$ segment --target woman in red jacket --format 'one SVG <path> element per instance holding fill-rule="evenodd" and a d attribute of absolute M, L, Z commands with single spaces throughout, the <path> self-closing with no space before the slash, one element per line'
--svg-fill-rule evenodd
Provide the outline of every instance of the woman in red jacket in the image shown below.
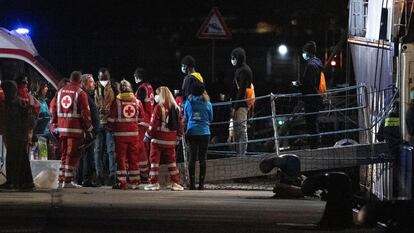
<path fill-rule="evenodd" d="M 142 105 L 140 101 L 135 98 L 131 85 L 128 81 L 124 80 L 120 84 L 120 89 L 121 93 L 117 95 L 111 106 L 110 113 L 108 120 L 108 126 L 110 130 L 112 130 L 115 141 L 115 157 L 117 164 L 117 183 L 112 187 L 115 189 L 128 189 L 127 175 L 128 175 L 129 187 L 133 189 L 136 189 L 140 183 L 139 154 L 143 147 L 143 142 L 139 140 L 138 121 L 140 112 L 142 111 Z"/>
<path fill-rule="evenodd" d="M 176 103 L 172 94 L 168 88 L 164 86 L 157 88 L 155 99 L 158 103 L 155 107 L 152 114 L 149 130 L 146 132 L 144 141 L 151 142 L 150 147 L 150 162 L 151 166 L 149 176 L 150 174 L 150 183 L 143 189 L 150 191 L 156 191 L 160 189 L 160 186 L 158 182 L 160 157 L 161 155 L 167 163 L 168 168 L 171 179 L 171 184 L 170 189 L 174 191 L 182 191 L 183 187 L 179 183 L 180 179 L 179 175 L 179 171 L 176 165 L 176 153 L 175 149 L 179 138 L 183 136 L 183 128 L 182 115 Z"/>

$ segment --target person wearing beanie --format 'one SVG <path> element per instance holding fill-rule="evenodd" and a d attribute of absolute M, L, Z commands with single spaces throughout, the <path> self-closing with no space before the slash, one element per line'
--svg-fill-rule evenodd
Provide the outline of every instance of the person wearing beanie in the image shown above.
<path fill-rule="evenodd" d="M 200 73 L 196 72 L 195 68 L 196 64 L 195 60 L 192 56 L 186 55 L 181 61 L 181 71 L 186 75 L 183 82 L 182 87 L 182 101 L 185 103 L 189 95 L 190 95 L 194 85 L 198 83 L 204 85 L 204 81 L 203 78 Z"/>
<path fill-rule="evenodd" d="M 305 112 L 308 113 L 317 112 L 321 110 L 322 104 L 322 97 L 318 94 L 320 79 L 320 74 L 323 69 L 323 65 L 320 59 L 316 58 L 316 43 L 313 41 L 309 41 L 304 45 L 303 50 L 302 56 L 305 61 L 305 66 L 303 74 L 300 78 L 299 87 L 304 95 L 310 95 L 303 97 Z M 307 130 L 309 134 L 319 134 L 318 116 L 317 114 L 305 115 L 305 121 L 307 126 Z M 319 136 L 308 137 L 309 144 L 311 149 L 316 149 L 319 144 Z"/>
<path fill-rule="evenodd" d="M 190 186 L 190 190 L 195 190 L 195 163 L 198 156 L 200 164 L 199 184 L 198 189 L 203 191 L 204 187 L 204 183 L 206 172 L 206 164 L 207 150 L 211 134 L 210 129 L 210 124 L 213 119 L 213 114 L 212 105 L 209 100 L 209 98 L 202 84 L 197 84 L 193 86 L 192 93 L 189 97 L 184 106 L 184 119 L 187 124 L 186 137 L 189 147 L 189 166 Z"/>
<path fill-rule="evenodd" d="M 234 123 L 235 141 L 241 143 L 236 146 L 236 152 L 241 156 L 245 156 L 247 149 L 248 134 L 247 133 L 247 124 L 248 106 L 246 101 L 240 101 L 246 99 L 246 89 L 251 87 L 253 80 L 253 74 L 251 68 L 247 65 L 246 60 L 246 54 L 244 48 L 235 48 L 231 53 L 231 64 L 236 68 L 231 91 L 231 101 L 238 101 L 233 103 L 231 113 Z"/>
<path fill-rule="evenodd" d="M 125 80 L 120 81 L 120 92 L 116 97 L 111 106 L 108 121 L 108 128 L 113 134 L 115 142 L 115 149 L 117 168 L 117 181 L 113 186 L 114 189 L 136 189 L 140 183 L 139 154 L 143 147 L 143 141 L 140 141 L 138 123 L 139 123 L 140 113 L 143 111 L 141 102 L 135 98 L 131 84 Z"/>

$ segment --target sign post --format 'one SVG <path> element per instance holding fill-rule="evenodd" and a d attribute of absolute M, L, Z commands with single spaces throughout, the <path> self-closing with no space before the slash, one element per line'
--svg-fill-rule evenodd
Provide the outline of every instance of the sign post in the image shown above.
<path fill-rule="evenodd" d="M 202 39 L 208 39 L 212 40 L 212 69 L 211 67 L 212 74 L 211 79 L 214 83 L 215 79 L 215 39 L 231 39 L 231 33 L 224 21 L 222 16 L 217 7 L 213 7 L 200 28 L 197 34 L 197 38 Z"/>

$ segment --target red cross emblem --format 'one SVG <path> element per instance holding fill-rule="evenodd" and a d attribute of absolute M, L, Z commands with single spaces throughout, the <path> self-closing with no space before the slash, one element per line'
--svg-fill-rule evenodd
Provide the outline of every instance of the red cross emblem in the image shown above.
<path fill-rule="evenodd" d="M 134 107 L 134 106 L 129 104 L 129 105 L 124 106 L 123 111 L 123 113 L 124 117 L 129 118 L 131 118 L 135 116 L 136 111 Z"/>
<path fill-rule="evenodd" d="M 68 95 L 67 95 L 63 97 L 61 101 L 61 104 L 63 108 L 68 109 L 72 104 L 72 100 L 70 96 Z"/>

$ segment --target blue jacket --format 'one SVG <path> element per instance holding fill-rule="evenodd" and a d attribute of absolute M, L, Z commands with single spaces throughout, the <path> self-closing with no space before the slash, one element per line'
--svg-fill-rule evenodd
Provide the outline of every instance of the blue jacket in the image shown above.
<path fill-rule="evenodd" d="M 211 134 L 209 126 L 213 119 L 212 105 L 209 101 L 207 102 L 203 100 L 201 96 L 190 96 L 185 103 L 184 108 L 184 117 L 187 122 L 187 128 L 186 135 L 209 135 Z"/>

